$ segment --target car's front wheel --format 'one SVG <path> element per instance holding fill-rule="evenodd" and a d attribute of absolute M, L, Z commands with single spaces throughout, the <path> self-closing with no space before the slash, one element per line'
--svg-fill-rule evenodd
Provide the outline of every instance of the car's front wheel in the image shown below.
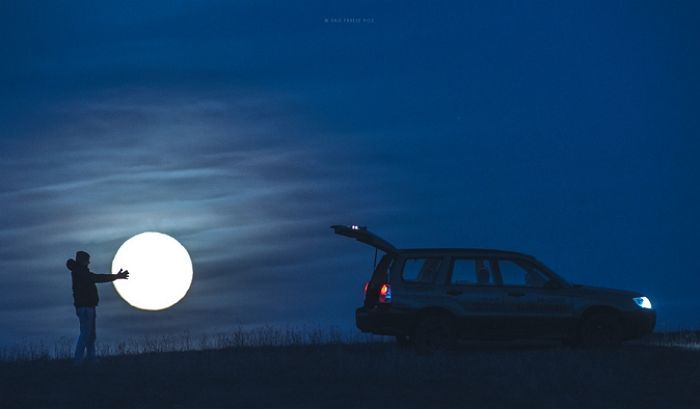
<path fill-rule="evenodd" d="M 622 333 L 620 323 L 616 314 L 609 312 L 604 313 L 598 313 L 590 314 L 583 319 L 580 326 L 579 340 L 581 345 L 587 347 L 595 347 L 616 346 L 620 344 L 622 340 Z"/>

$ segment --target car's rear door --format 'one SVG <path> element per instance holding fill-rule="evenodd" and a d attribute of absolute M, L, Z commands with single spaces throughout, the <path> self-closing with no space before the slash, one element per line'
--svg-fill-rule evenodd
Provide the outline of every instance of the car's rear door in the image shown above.
<path fill-rule="evenodd" d="M 337 234 L 353 238 L 361 242 L 374 247 L 388 254 L 394 254 L 398 251 L 392 244 L 366 229 L 366 227 L 354 225 L 333 225 L 331 227 L 334 231 Z"/>
<path fill-rule="evenodd" d="M 352 238 L 364 243 L 384 252 L 386 254 L 377 262 L 377 254 L 375 250 L 375 268 L 370 279 L 366 284 L 364 306 L 371 307 L 380 302 L 380 294 L 383 285 L 388 285 L 389 281 L 389 272 L 398 252 L 396 248 L 389 242 L 369 231 L 366 227 L 355 225 L 333 225 L 332 228 L 336 234 Z"/>

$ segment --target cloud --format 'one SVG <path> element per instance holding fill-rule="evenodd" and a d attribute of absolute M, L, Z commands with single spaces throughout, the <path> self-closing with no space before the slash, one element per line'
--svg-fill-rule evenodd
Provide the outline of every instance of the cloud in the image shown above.
<path fill-rule="evenodd" d="M 347 176 L 348 184 L 338 185 L 338 175 L 362 174 L 366 161 L 353 161 L 349 153 L 324 149 L 318 141 L 324 139 L 310 126 L 296 123 L 277 98 L 234 96 L 208 98 L 140 92 L 123 95 L 109 95 L 63 105 L 40 135 L 20 145 L 12 160 L 1 165 L 5 178 L 0 188 L 0 197 L 5 203 L 0 240 L 0 267 L 8 283 L 2 291 L 8 294 L 21 288 L 31 289 L 26 297 L 5 296 L 3 306 L 7 314 L 29 314 L 35 306 L 61 311 L 69 298 L 69 276 L 62 263 L 78 249 L 87 249 L 93 256 L 93 268 L 100 273 L 110 269 L 111 258 L 123 240 L 143 231 L 161 231 L 176 237 L 190 250 L 195 266 L 195 282 L 179 313 L 169 318 L 167 326 L 206 327 L 211 323 L 207 317 L 216 311 L 239 310 L 244 306 L 251 312 L 246 322 L 270 319 L 269 299 L 289 299 L 290 289 L 302 296 L 308 281 L 316 282 L 326 268 L 319 262 L 333 256 L 327 252 L 331 234 L 327 227 L 337 221 L 338 215 L 378 211 L 383 207 L 364 202 L 352 192 L 361 185 Z M 109 286 L 102 286 L 103 302 L 112 305 L 115 298 Z M 51 333 L 52 313 L 36 318 Z M 136 316 L 140 313 L 117 308 L 113 314 Z M 12 278 L 21 271 L 22 279 Z"/>

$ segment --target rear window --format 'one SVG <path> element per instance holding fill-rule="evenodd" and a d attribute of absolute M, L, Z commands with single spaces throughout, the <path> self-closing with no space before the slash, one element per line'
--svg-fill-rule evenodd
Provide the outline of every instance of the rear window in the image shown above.
<path fill-rule="evenodd" d="M 442 258 L 407 258 L 404 263 L 402 274 L 402 279 L 407 282 L 422 283 L 433 283 L 442 263 Z"/>

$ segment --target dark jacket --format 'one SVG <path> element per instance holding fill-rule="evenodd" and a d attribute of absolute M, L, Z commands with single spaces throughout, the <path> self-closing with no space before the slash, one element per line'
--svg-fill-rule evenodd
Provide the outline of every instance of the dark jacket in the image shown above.
<path fill-rule="evenodd" d="M 93 273 L 85 266 L 78 263 L 72 259 L 68 259 L 66 265 L 71 272 L 74 303 L 75 307 L 94 307 L 98 305 L 99 299 L 97 288 L 94 283 L 115 281 L 116 275 L 110 274 L 97 274 Z"/>

